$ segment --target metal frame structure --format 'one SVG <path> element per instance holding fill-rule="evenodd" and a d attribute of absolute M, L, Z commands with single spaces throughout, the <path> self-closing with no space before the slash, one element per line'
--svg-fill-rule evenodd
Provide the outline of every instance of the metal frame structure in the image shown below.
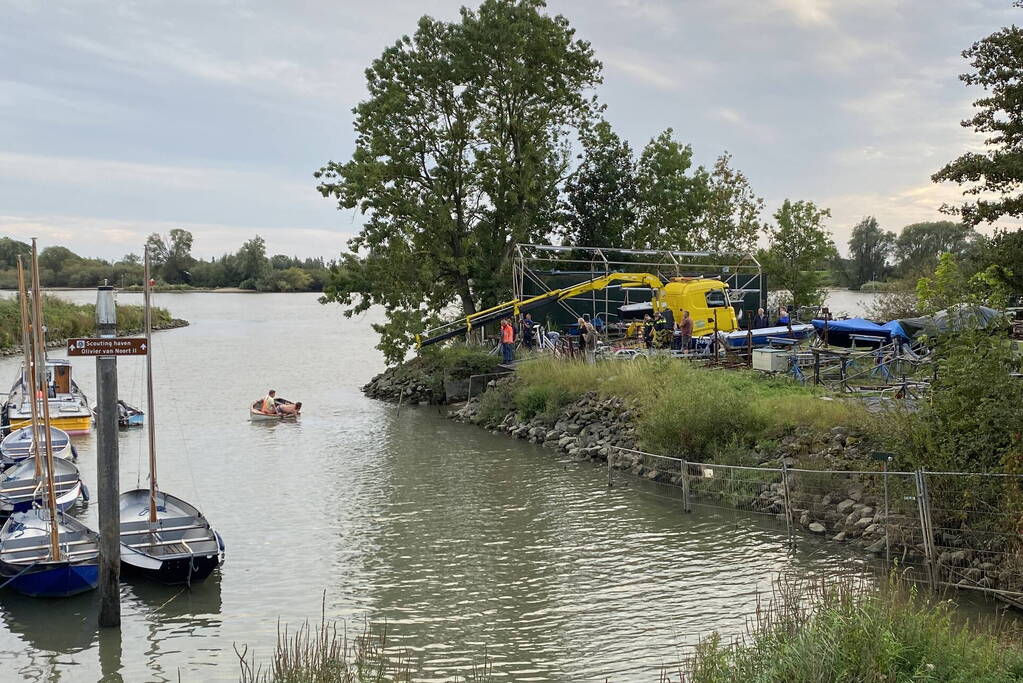
<path fill-rule="evenodd" d="M 691 276 L 706 277 L 715 272 L 724 280 L 730 280 L 729 294 L 734 303 L 743 301 L 748 294 L 755 294 L 758 308 L 764 306 L 763 290 L 753 284 L 764 282 L 762 266 L 752 252 L 733 256 L 697 251 L 620 249 L 584 246 L 543 245 L 519 243 L 515 247 L 512 267 L 513 295 L 516 300 L 526 298 L 527 281 L 546 292 L 552 289 L 544 279 L 544 275 L 579 275 L 581 280 L 592 279 L 616 272 L 651 272 L 667 280 L 673 277 Z M 577 305 L 589 303 L 591 319 L 602 313 L 604 321 L 611 322 L 612 312 L 609 288 L 571 300 Z M 583 315 L 567 301 L 559 301 L 559 305 L 576 317 Z"/>

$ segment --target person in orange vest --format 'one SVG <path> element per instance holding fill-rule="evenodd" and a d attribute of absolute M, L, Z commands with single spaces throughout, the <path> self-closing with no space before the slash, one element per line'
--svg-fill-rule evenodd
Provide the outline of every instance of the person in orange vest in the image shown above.
<path fill-rule="evenodd" d="M 501 320 L 500 338 L 504 364 L 511 364 L 514 359 L 514 351 L 515 329 L 508 318 Z"/>

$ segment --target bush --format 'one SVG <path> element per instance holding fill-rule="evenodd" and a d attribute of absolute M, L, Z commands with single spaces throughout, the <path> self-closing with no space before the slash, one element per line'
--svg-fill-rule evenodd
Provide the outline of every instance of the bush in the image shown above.
<path fill-rule="evenodd" d="M 52 342 L 74 337 L 86 337 L 95 333 L 95 306 L 91 304 L 75 304 L 58 297 L 46 295 L 43 299 L 43 315 L 46 327 L 46 340 Z M 20 307 L 17 298 L 0 301 L 0 347 L 11 348 L 21 344 L 21 330 Z M 118 329 L 124 332 L 136 332 L 143 328 L 143 308 L 139 306 L 127 306 L 119 305 L 117 309 Z M 163 326 L 170 322 L 172 318 L 166 309 L 154 308 L 152 314 L 154 326 Z"/>
<path fill-rule="evenodd" d="M 1023 657 L 1018 634 L 1006 634 L 995 621 L 970 625 L 955 614 L 953 603 L 925 598 L 914 589 L 893 579 L 880 586 L 837 580 L 814 582 L 776 581 L 775 601 L 759 612 L 745 640 L 728 645 L 716 634 L 700 643 L 680 668 L 679 676 L 693 683 L 725 683 L 753 681 L 789 681 L 793 683 L 826 681 L 839 683 L 867 681 L 1018 681 L 1023 675 Z"/>

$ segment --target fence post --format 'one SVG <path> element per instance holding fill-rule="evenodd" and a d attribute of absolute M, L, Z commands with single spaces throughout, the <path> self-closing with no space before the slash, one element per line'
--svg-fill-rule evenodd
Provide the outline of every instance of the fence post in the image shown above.
<path fill-rule="evenodd" d="M 888 458 L 882 461 L 883 471 L 884 499 L 885 510 L 884 508 L 885 534 L 885 567 L 886 571 L 890 571 L 890 521 L 889 517 L 890 513 L 889 502 L 888 473 Z"/>
<path fill-rule="evenodd" d="M 682 489 L 683 511 L 687 513 L 691 512 L 691 508 L 689 496 L 688 467 L 688 462 L 683 459 L 681 471 L 682 479 Z"/>
<path fill-rule="evenodd" d="M 607 470 L 608 480 L 607 485 L 609 489 L 613 487 L 612 459 L 611 453 L 609 452 L 606 459 L 607 463 Z"/>
<path fill-rule="evenodd" d="M 931 525 L 929 497 L 928 497 L 925 477 L 922 469 L 916 470 L 917 500 L 923 539 L 924 550 L 927 560 L 928 580 L 932 591 L 937 589 L 937 578 L 933 544 L 933 534 Z"/>
<path fill-rule="evenodd" d="M 788 478 L 788 465 L 782 462 L 782 477 L 784 500 L 784 513 L 789 544 L 791 548 L 795 548 L 795 542 L 792 525 L 792 518 L 790 492 Z"/>

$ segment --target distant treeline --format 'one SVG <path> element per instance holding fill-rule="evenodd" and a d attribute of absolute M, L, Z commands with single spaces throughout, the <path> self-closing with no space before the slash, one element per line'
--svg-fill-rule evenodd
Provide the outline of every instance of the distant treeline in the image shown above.
<path fill-rule="evenodd" d="M 159 283 L 181 287 L 214 288 L 230 287 L 267 292 L 321 291 L 331 264 L 320 258 L 301 259 L 280 254 L 267 256 L 264 238 L 257 236 L 246 242 L 234 253 L 207 260 L 197 259 L 191 255 L 193 236 L 188 230 L 174 229 L 165 237 L 155 233 L 149 236 L 146 245 L 150 251 L 153 275 Z M 83 257 L 63 246 L 48 246 L 39 253 L 41 285 L 51 287 L 94 287 L 105 282 L 120 287 L 142 286 L 143 282 L 143 260 L 139 254 L 128 254 L 116 261 Z M 17 288 L 17 255 L 29 256 L 31 249 L 28 244 L 3 236 L 0 240 L 0 289 Z"/>
<path fill-rule="evenodd" d="M 859 289 L 867 284 L 898 280 L 913 287 L 918 278 L 932 274 L 942 253 L 952 253 L 968 274 L 981 271 L 991 266 L 997 266 L 997 275 L 1010 292 L 1023 295 L 1023 269 L 1019 266 L 1023 261 L 1023 232 L 1000 230 L 989 238 L 967 225 L 950 221 L 923 222 L 904 226 L 897 235 L 880 227 L 876 218 L 868 215 L 854 227 L 848 244 L 849 258 L 836 259 L 832 266 L 833 283 Z"/>

